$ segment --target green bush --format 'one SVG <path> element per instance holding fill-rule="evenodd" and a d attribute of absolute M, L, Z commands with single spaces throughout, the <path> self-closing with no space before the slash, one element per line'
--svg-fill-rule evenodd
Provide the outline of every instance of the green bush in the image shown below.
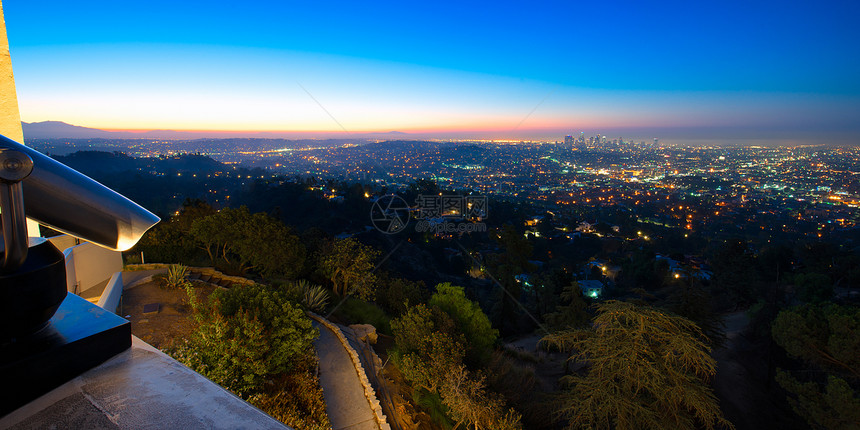
<path fill-rule="evenodd" d="M 315 374 L 317 359 L 314 351 L 309 351 L 298 360 L 298 365 L 292 371 L 277 378 L 261 393 L 251 396 L 248 400 L 251 404 L 278 420 L 297 430 L 326 430 L 332 427 L 326 412 L 326 406 L 318 378 Z"/>
<path fill-rule="evenodd" d="M 142 263 L 141 256 L 139 253 L 132 253 L 128 254 L 123 254 L 124 261 L 124 265 L 140 264 Z"/>
<path fill-rule="evenodd" d="M 352 324 L 370 324 L 374 326 L 378 332 L 388 335 L 391 334 L 390 318 L 385 313 L 382 309 L 375 305 L 355 298 L 347 298 L 338 308 L 336 312 L 338 316 Z"/>
<path fill-rule="evenodd" d="M 302 310 L 289 301 L 285 294 L 265 286 L 255 284 L 216 290 L 205 304 L 198 301 L 192 288 L 186 287 L 198 326 L 188 341 L 173 352 L 177 359 L 218 384 L 242 396 L 260 392 L 266 380 L 291 370 L 298 358 L 310 349 L 318 333 Z"/>
<path fill-rule="evenodd" d="M 490 358 L 494 344 L 498 337 L 498 330 L 492 328 L 489 318 L 483 312 L 478 304 L 466 298 L 464 288 L 446 283 L 441 283 L 436 286 L 436 291 L 429 300 L 428 305 L 436 306 L 447 314 L 454 322 L 458 331 L 463 333 L 466 340 L 465 344 L 467 348 L 466 355 L 467 362 L 471 364 L 482 364 L 487 362 Z"/>

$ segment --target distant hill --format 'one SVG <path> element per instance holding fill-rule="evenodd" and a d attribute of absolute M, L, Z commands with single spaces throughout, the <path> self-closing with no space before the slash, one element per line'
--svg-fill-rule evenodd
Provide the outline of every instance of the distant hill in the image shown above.
<path fill-rule="evenodd" d="M 54 139 L 58 138 L 77 139 L 91 139 L 95 138 L 116 139 L 139 138 L 162 139 L 194 139 L 208 136 L 213 133 L 201 132 L 193 132 L 166 130 L 153 130 L 137 132 L 119 131 L 110 131 L 73 125 L 59 121 L 45 121 L 30 123 L 22 122 L 23 131 L 25 139 Z"/>
<path fill-rule="evenodd" d="M 311 139 L 356 139 L 372 138 L 381 139 L 394 137 L 402 138 L 410 134 L 398 131 L 345 134 L 341 132 L 250 132 L 200 131 L 157 130 L 139 131 L 110 131 L 73 125 L 60 121 L 43 121 L 30 123 L 22 122 L 23 131 L 25 139 L 93 139 L 97 138 L 110 139 L 154 139 L 185 140 L 207 138 L 268 138 Z"/>
<path fill-rule="evenodd" d="M 52 157 L 64 164 L 89 176 L 96 178 L 104 177 L 104 175 L 126 172 L 142 171 L 149 172 L 182 172 L 205 173 L 222 171 L 226 169 L 224 165 L 206 156 L 193 154 L 186 154 L 170 157 L 134 158 L 119 152 L 87 151 L 80 151 L 68 155 Z"/>
<path fill-rule="evenodd" d="M 94 138 L 108 138 L 113 137 L 111 132 L 98 129 L 77 126 L 58 121 L 44 121 L 42 122 L 36 122 L 32 123 L 22 122 L 23 132 L 25 139 L 73 138 L 79 139 Z"/>

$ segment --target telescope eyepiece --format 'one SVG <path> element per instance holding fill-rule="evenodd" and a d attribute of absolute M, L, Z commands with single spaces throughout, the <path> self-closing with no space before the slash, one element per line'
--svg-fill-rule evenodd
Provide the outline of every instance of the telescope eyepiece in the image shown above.
<path fill-rule="evenodd" d="M 23 152 L 7 148 L 0 148 L 0 181 L 10 184 L 19 182 L 31 174 L 33 170 L 33 161 L 31 157 Z"/>

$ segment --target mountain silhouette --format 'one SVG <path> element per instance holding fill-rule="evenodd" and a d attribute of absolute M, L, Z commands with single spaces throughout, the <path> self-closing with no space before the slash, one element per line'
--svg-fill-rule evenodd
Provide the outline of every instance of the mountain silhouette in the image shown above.
<path fill-rule="evenodd" d="M 23 131 L 25 139 L 53 139 L 57 138 L 82 139 L 102 138 L 107 139 L 132 139 L 136 138 L 153 139 L 176 139 L 180 140 L 206 138 L 289 138 L 293 139 L 314 138 L 382 138 L 394 136 L 402 137 L 410 134 L 398 131 L 359 133 L 345 136 L 343 132 L 294 132 L 214 131 L 149 130 L 145 131 L 109 131 L 93 128 L 78 126 L 59 121 L 44 121 L 30 123 L 22 122 Z"/>
<path fill-rule="evenodd" d="M 107 138 L 114 137 L 111 132 L 98 129 L 72 125 L 61 121 L 43 121 L 31 123 L 22 122 L 23 132 L 25 139 L 69 138 Z"/>

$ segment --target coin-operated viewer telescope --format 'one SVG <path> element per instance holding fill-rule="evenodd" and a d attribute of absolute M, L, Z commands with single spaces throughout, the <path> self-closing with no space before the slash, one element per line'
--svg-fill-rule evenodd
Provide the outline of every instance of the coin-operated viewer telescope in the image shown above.
<path fill-rule="evenodd" d="M 113 250 L 122 251 L 130 248 L 160 219 L 130 200 L 72 169 L 32 149 L 0 135 L 0 218 L 2 222 L 2 241 L 0 259 L 0 387 L 0 416 L 85 371 L 130 346 L 131 338 L 129 322 L 67 292 L 64 256 L 47 239 L 27 237 L 26 216 L 59 231 Z"/>

